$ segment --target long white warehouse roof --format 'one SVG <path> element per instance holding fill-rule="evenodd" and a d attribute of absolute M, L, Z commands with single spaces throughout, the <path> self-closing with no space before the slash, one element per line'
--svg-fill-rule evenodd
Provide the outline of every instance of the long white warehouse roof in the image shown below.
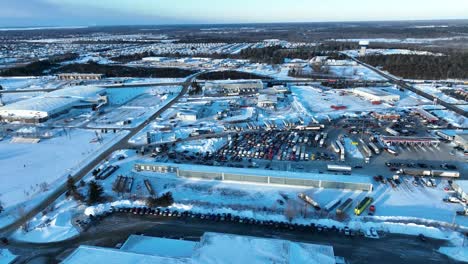
<path fill-rule="evenodd" d="M 87 246 L 81 246 L 62 262 L 67 264 L 78 263 L 97 263 L 104 262 L 116 264 L 149 263 L 179 264 L 181 263 L 194 264 L 217 263 L 249 263 L 253 264 L 272 263 L 292 263 L 331 264 L 336 263 L 332 246 L 293 242 L 285 240 L 215 233 L 208 233 L 203 234 L 200 242 L 192 242 L 177 240 L 170 241 L 162 238 L 139 236 L 132 236 L 119 250 Z"/>
<path fill-rule="evenodd" d="M 49 115 L 62 110 L 73 107 L 73 105 L 84 99 L 97 97 L 95 96 L 106 89 L 92 86 L 75 86 L 54 91 L 43 95 L 20 101 L 1 107 L 0 108 L 0 115 L 5 117 L 8 116 L 13 116 L 25 118 L 43 118 Z"/>

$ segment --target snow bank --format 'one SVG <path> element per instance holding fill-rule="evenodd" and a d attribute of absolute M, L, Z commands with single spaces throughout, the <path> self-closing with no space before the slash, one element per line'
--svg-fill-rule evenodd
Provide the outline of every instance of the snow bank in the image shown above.
<path fill-rule="evenodd" d="M 177 144 L 177 151 L 184 152 L 182 151 L 187 151 L 195 153 L 204 153 L 208 152 L 213 153 L 219 149 L 220 147 L 226 143 L 226 139 L 224 138 L 214 138 L 212 139 L 207 139 L 191 141 L 186 143 L 181 143 Z"/>
<path fill-rule="evenodd" d="M 455 260 L 464 262 L 468 262 L 468 247 L 441 247 L 438 251 L 441 253 L 446 255 L 451 258 Z"/>
<path fill-rule="evenodd" d="M 17 256 L 12 254 L 8 249 L 0 249 L 0 264 L 6 264 L 13 263 L 13 262 L 17 257 Z"/>
<path fill-rule="evenodd" d="M 5 207 L 13 206 L 25 201 L 35 198 L 37 194 L 44 193 L 45 190 L 50 190 L 57 183 L 73 172 L 87 163 L 89 159 L 108 147 L 108 144 L 123 136 L 126 133 L 108 134 L 101 134 L 104 140 L 104 144 L 95 143 L 96 135 L 94 131 L 82 130 L 78 129 L 47 140 L 44 140 L 37 144 L 12 144 L 5 140 L 0 142 L 0 179 L 2 183 L 0 186 L 1 199 Z"/>

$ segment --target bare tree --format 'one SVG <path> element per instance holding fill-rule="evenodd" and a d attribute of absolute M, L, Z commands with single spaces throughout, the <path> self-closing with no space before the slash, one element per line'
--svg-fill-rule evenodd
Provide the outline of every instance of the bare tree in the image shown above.
<path fill-rule="evenodd" d="M 45 192 L 49 190 L 49 184 L 47 182 L 43 182 L 39 184 L 39 187 L 41 192 Z"/>
<path fill-rule="evenodd" d="M 26 210 L 24 205 L 21 205 L 17 207 L 17 213 L 19 218 L 21 218 L 26 215 Z M 21 227 L 24 232 L 28 232 L 30 227 L 30 222 L 28 221 L 26 221 Z"/>
<path fill-rule="evenodd" d="M 289 200 L 286 205 L 284 212 L 285 215 L 288 220 L 289 221 L 291 222 L 297 215 L 298 213 L 297 206 L 295 202 L 291 200 Z"/>

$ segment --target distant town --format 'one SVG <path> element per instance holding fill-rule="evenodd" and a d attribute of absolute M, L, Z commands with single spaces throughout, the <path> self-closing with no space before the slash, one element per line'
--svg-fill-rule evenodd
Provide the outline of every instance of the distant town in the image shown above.
<path fill-rule="evenodd" d="M 0 31 L 0 263 L 296 263 L 461 263 L 468 260 L 465 240 L 468 233 L 468 81 L 466 21 L 448 21 L 337 23 L 102 27 L 15 29 Z"/>

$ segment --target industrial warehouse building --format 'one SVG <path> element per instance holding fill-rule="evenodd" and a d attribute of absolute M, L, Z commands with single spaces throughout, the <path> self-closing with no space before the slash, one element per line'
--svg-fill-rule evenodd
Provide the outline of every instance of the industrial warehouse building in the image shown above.
<path fill-rule="evenodd" d="M 396 102 L 400 100 L 400 96 L 399 95 L 383 91 L 384 90 L 365 88 L 356 88 L 352 90 L 354 94 L 365 98 L 366 99 L 374 102 Z"/>
<path fill-rule="evenodd" d="M 278 97 L 276 95 L 266 94 L 260 94 L 258 97 L 258 99 L 257 106 L 261 108 L 268 108 L 275 109 L 277 105 L 278 101 Z"/>
<path fill-rule="evenodd" d="M 64 73 L 62 74 L 58 74 L 57 77 L 58 79 L 63 80 L 98 80 L 102 79 L 103 75 L 101 74 L 88 74 L 70 73 Z"/>
<path fill-rule="evenodd" d="M 207 81 L 204 87 L 205 95 L 233 95 L 248 94 L 257 93 L 263 88 L 263 84 L 261 80 L 225 80 L 221 81 Z"/>
<path fill-rule="evenodd" d="M 43 122 L 51 118 L 67 112 L 72 108 L 85 107 L 91 107 L 92 105 L 105 104 L 107 100 L 105 88 L 100 88 L 92 86 L 76 86 L 57 90 L 37 97 L 35 97 L 20 101 L 1 107 L 0 108 L 0 117 L 5 120 L 10 121 L 19 121 L 29 123 L 36 123 Z"/>
<path fill-rule="evenodd" d="M 340 189 L 364 191 L 373 191 L 373 186 L 368 177 L 353 177 L 353 179 L 342 175 L 321 174 L 318 177 L 316 174 L 288 172 L 260 170 L 253 169 L 229 168 L 229 172 L 225 172 L 228 168 L 196 165 L 174 164 L 141 164 L 137 163 L 134 167 L 136 171 L 147 171 L 161 173 L 175 173 L 178 177 L 198 179 L 224 181 L 240 182 L 245 183 L 275 185 L 283 185 L 318 188 Z"/>
<path fill-rule="evenodd" d="M 130 236 L 120 249 L 107 248 L 91 246 L 81 246 L 69 255 L 62 263 L 66 264 L 83 263 L 105 263 L 120 264 L 135 263 L 176 264 L 183 263 L 187 264 L 193 263 L 275 263 L 294 264 L 298 263 L 329 264 L 344 263 L 344 258 L 335 257 L 333 246 L 294 242 L 286 240 L 264 238 L 207 232 L 201 237 L 199 242 L 137 235 Z"/>

